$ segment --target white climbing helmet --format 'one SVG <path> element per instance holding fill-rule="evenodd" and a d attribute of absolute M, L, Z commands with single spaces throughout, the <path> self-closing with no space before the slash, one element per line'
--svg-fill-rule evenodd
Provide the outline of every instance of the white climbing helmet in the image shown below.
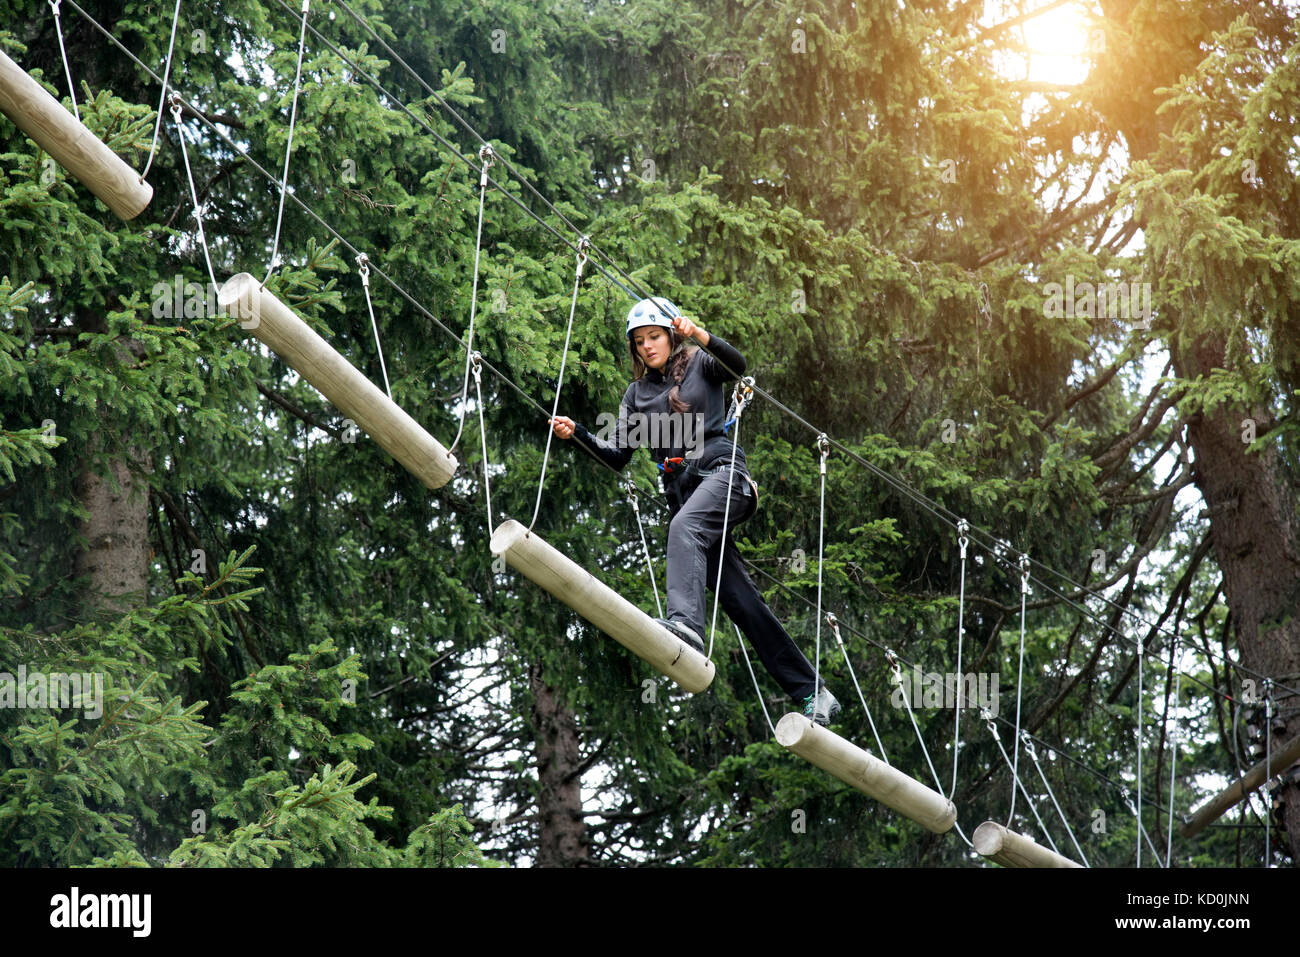
<path fill-rule="evenodd" d="M 681 311 L 670 301 L 662 296 L 639 300 L 630 310 L 627 317 L 626 335 L 630 339 L 635 328 L 646 326 L 657 326 L 672 330 L 672 318 L 681 315 Z"/>

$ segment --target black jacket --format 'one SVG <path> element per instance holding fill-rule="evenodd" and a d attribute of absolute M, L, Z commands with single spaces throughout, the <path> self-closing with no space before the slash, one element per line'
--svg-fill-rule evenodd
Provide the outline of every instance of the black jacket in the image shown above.
<path fill-rule="evenodd" d="M 668 396 L 675 383 L 661 371 L 647 370 L 642 377 L 630 383 L 621 402 L 617 419 L 606 413 L 595 435 L 580 423 L 575 423 L 574 438 L 592 450 L 597 456 L 620 472 L 629 462 L 636 448 L 648 447 L 656 463 L 674 457 L 697 459 L 700 469 L 729 463 L 734 443 L 723 431 L 731 396 L 726 384 L 745 372 L 747 364 L 742 354 L 714 333 L 710 335 L 709 349 L 717 358 L 700 348 L 693 349 L 677 397 L 690 406 L 686 413 L 672 413 Z M 747 470 L 743 447 L 736 447 L 736 469 Z"/>

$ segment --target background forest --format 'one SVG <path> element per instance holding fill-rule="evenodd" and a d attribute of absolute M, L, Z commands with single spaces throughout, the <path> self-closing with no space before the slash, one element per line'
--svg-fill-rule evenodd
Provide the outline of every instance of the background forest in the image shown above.
<path fill-rule="evenodd" d="M 1300 51 L 1295 4 L 1238 0 L 1056 0 L 1033 5 L 885 0 L 416 0 L 317 0 L 308 12 L 280 0 L 181 1 L 169 84 L 184 98 L 179 127 L 164 105 L 147 210 L 124 224 L 4 118 L 0 118 L 0 670 L 102 673 L 105 711 L 0 708 L 0 865 L 982 865 L 955 832 L 938 838 L 785 751 L 773 739 L 730 623 L 719 620 L 712 689 L 690 697 L 490 554 L 477 402 L 461 403 L 474 278 L 493 521 L 531 516 L 565 337 L 579 235 L 595 246 L 579 294 L 559 410 L 589 425 L 616 407 L 629 374 L 622 323 L 634 291 L 667 296 L 746 354 L 762 396 L 744 414 L 740 434 L 764 503 L 738 537 L 752 576 L 807 655 L 818 645 L 819 430 L 840 444 L 827 461 L 822 607 L 838 616 L 852 670 L 823 622 L 820 667 L 845 707 L 838 732 L 876 751 L 854 674 L 891 762 L 929 786 L 935 782 L 907 712 L 891 705 L 890 648 L 903 670 L 944 673 L 959 670 L 1001 675 L 997 741 L 975 711 L 963 711 L 954 780 L 952 708 L 916 707 L 919 731 L 964 832 L 1011 812 L 1015 703 L 1042 772 L 1022 747 L 1013 827 L 1077 856 L 1042 778 L 1093 867 L 1164 864 L 1171 798 L 1176 821 L 1300 727 L 1300 425 L 1296 417 L 1300 326 Z M 272 266 L 270 288 L 445 445 L 464 421 L 458 477 L 431 493 L 230 317 L 211 309 L 205 239 L 216 281 Z M 91 21 L 161 77 L 176 9 L 170 2 L 66 2 L 58 19 L 81 120 L 138 170 L 147 163 L 163 88 Z M 617 477 L 570 443 L 554 443 L 537 532 L 645 610 L 655 607 L 632 506 Z M 1190 840 L 1175 835 L 1168 864 L 1261 866 L 1300 860 L 1300 770 Z M 72 108 L 55 17 L 41 0 L 0 0 L 0 47 Z M 1035 77 L 1033 21 L 1069 9 L 1079 30 L 1079 82 Z M 645 455 L 630 470 L 660 576 L 667 514 Z M 1151 296 L 1146 317 L 1098 308 L 1085 284 L 1135 283 Z M 478 131 L 497 153 L 478 242 Z M 792 706 L 762 672 L 758 684 L 773 721 Z M 382 365 L 355 254 L 368 256 Z M 291 114 L 290 196 L 278 216 Z M 1033 560 L 1023 619 L 1019 555 Z M 964 565 L 952 517 L 972 526 Z"/>

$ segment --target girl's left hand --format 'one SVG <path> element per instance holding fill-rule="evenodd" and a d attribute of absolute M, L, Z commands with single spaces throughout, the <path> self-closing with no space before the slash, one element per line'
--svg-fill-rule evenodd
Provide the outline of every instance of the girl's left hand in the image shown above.
<path fill-rule="evenodd" d="M 703 332 L 702 328 L 685 315 L 674 316 L 671 321 L 675 329 L 683 339 L 695 338 L 699 332 Z"/>

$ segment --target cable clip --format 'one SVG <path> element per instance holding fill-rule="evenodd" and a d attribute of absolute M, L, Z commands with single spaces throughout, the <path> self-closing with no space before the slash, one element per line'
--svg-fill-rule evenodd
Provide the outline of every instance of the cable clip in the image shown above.
<path fill-rule="evenodd" d="M 470 357 L 471 371 L 477 381 L 480 381 L 482 361 L 480 352 L 478 350 L 471 352 Z"/>
<path fill-rule="evenodd" d="M 588 252 L 591 247 L 591 242 L 589 236 L 584 235 L 579 240 L 577 246 L 577 274 L 580 278 L 582 274 L 583 268 L 588 258 Z"/>
<path fill-rule="evenodd" d="M 843 642 L 839 627 L 838 620 L 834 613 L 828 611 L 825 616 L 826 623 L 833 631 L 838 642 L 843 648 Z"/>
<path fill-rule="evenodd" d="M 1028 593 L 1028 589 L 1030 560 L 1026 553 L 1022 553 L 1019 557 L 1019 564 L 1021 579 L 1022 592 Z"/>
<path fill-rule="evenodd" d="M 962 559 L 965 559 L 969 540 L 969 522 L 964 518 L 960 518 L 957 524 L 958 542 Z"/>
<path fill-rule="evenodd" d="M 182 106 L 182 102 L 180 94 L 173 89 L 168 96 L 168 101 L 170 105 L 170 110 L 175 122 L 179 125 L 181 120 Z"/>
<path fill-rule="evenodd" d="M 991 711 L 985 707 L 980 707 L 980 716 L 985 722 L 993 737 L 1000 742 L 1000 737 L 998 734 Z"/>
<path fill-rule="evenodd" d="M 481 171 L 480 184 L 481 187 L 486 187 L 488 178 L 488 169 L 495 164 L 496 155 L 490 145 L 484 144 L 480 149 L 478 155 L 483 164 Z"/>
<path fill-rule="evenodd" d="M 897 657 L 891 649 L 885 648 L 885 654 L 888 662 L 892 669 L 892 676 L 891 680 L 896 684 L 901 685 L 902 681 L 901 668 Z"/>
<path fill-rule="evenodd" d="M 1036 754 L 1032 743 L 1032 739 L 1027 731 L 1021 731 L 1020 735 L 1020 739 L 1024 748 L 1029 756 L 1036 761 Z"/>
<path fill-rule="evenodd" d="M 356 261 L 358 265 L 361 280 L 364 286 L 369 287 L 369 277 L 370 273 L 368 257 L 366 253 L 362 252 L 356 256 Z"/>
<path fill-rule="evenodd" d="M 831 449 L 830 441 L 828 437 L 825 433 L 820 433 L 816 441 L 816 444 L 821 456 L 820 463 L 820 474 L 824 476 L 827 472 L 827 462 Z"/>

